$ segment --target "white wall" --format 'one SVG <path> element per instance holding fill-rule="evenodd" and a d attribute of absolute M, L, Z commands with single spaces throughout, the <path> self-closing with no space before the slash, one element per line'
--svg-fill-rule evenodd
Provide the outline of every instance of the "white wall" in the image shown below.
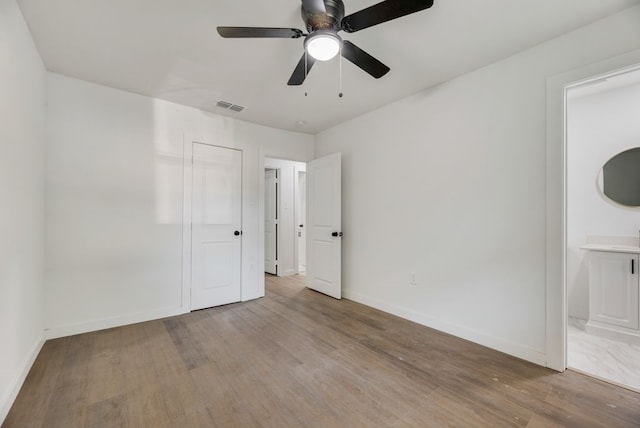
<path fill-rule="evenodd" d="M 286 276 L 296 274 L 296 261 L 295 252 L 297 248 L 296 244 L 297 236 L 296 211 L 296 191 L 297 175 L 299 171 L 306 171 L 306 163 L 270 158 L 265 158 L 264 168 L 278 169 L 280 213 L 278 228 L 278 276 Z"/>
<path fill-rule="evenodd" d="M 265 150 L 274 155 L 305 161 L 313 155 L 313 136 L 272 129 L 121 91 L 49 73 L 48 78 L 49 106 L 46 219 L 46 325 L 49 337 L 64 335 L 169 315 L 182 312 L 182 239 L 183 143 L 185 136 L 218 145 L 243 149 L 243 301 L 264 294 L 259 267 L 258 208 L 259 202 L 260 152 Z"/>
<path fill-rule="evenodd" d="M 588 253 L 579 247 L 586 244 L 588 236 L 621 236 L 637 237 L 640 226 L 640 208 L 622 206 L 606 198 L 599 190 L 597 184 L 598 175 L 603 165 L 613 156 L 628 149 L 640 146 L 640 83 L 590 95 L 574 96 L 569 92 L 567 115 L 567 191 L 568 195 L 567 224 L 567 273 L 568 305 L 569 315 L 584 319 L 588 318 L 589 304 L 588 281 Z"/>
<path fill-rule="evenodd" d="M 640 7 L 635 7 L 476 71 L 424 91 L 319 134 L 316 139 L 316 156 L 339 151 L 343 153 L 343 283 L 345 296 L 538 363 L 545 364 L 545 273 L 546 79 L 557 74 L 640 47 Z M 415 271 L 417 286 L 408 285 Z"/>
<path fill-rule="evenodd" d="M 42 314 L 43 294 L 42 275 L 45 125 L 45 69 L 18 8 L 14 0 L 0 0 L 0 342 L 2 346 L 0 353 L 0 423 L 3 421 L 43 341 L 43 327 Z"/>

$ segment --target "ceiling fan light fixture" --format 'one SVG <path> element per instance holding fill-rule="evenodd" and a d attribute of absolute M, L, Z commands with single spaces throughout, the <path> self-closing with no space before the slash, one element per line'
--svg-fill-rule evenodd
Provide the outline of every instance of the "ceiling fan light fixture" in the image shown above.
<path fill-rule="evenodd" d="M 316 31 L 307 37 L 304 44 L 306 52 L 315 59 L 321 61 L 326 61 L 332 59 L 339 53 L 342 42 L 342 39 L 333 32 L 323 31 Z"/>

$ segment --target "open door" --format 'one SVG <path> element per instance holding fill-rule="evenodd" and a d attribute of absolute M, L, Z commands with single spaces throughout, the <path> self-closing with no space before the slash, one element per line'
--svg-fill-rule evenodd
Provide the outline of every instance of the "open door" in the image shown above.
<path fill-rule="evenodd" d="M 306 167 L 304 171 L 298 171 L 297 214 L 296 220 L 297 228 L 298 249 L 297 272 L 299 274 L 306 274 L 306 254 L 307 250 L 306 245 L 307 240 L 306 235 L 306 206 Z"/>
<path fill-rule="evenodd" d="M 341 222 L 341 153 L 336 153 L 331 155 L 311 161 L 307 165 L 307 255 L 307 272 L 306 283 L 307 287 L 339 299 L 341 298 L 341 243 L 342 239 Z"/>
<path fill-rule="evenodd" d="M 277 170 L 273 169 L 265 169 L 265 196 L 264 232 L 265 236 L 264 240 L 265 246 L 264 252 L 265 256 L 265 272 L 270 274 L 277 275 L 277 238 L 278 234 L 277 185 Z"/>

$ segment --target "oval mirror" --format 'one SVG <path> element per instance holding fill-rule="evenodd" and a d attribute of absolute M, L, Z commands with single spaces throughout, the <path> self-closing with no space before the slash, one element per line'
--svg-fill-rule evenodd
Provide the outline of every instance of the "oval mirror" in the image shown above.
<path fill-rule="evenodd" d="M 601 171 L 599 182 L 602 192 L 610 199 L 620 204 L 627 206 L 636 207 L 640 207 L 640 147 L 636 147 L 619 153 L 606 162 Z"/>

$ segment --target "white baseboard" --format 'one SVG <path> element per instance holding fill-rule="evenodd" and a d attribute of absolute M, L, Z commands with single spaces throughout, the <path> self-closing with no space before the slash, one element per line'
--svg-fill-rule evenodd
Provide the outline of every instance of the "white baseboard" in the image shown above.
<path fill-rule="evenodd" d="M 283 277 L 295 275 L 296 273 L 294 269 L 286 269 L 288 270 L 284 270 L 279 276 L 281 276 Z"/>
<path fill-rule="evenodd" d="M 397 316 L 417 323 L 464 339 L 522 359 L 544 367 L 546 363 L 546 356 L 544 352 L 519 344 L 515 343 L 445 321 L 430 317 L 422 313 L 403 307 L 386 302 L 358 293 L 352 292 L 348 290 L 343 290 L 343 297 Z"/>
<path fill-rule="evenodd" d="M 637 346 L 640 346 L 640 331 L 625 328 L 612 325 L 608 325 L 590 320 L 586 322 L 585 331 L 590 334 L 612 340 L 619 341 Z"/>
<path fill-rule="evenodd" d="M 107 329 L 121 326 L 159 319 L 183 314 L 190 311 L 180 307 L 165 308 L 139 313 L 130 314 L 70 325 L 50 327 L 45 329 L 45 337 L 47 340 L 79 334 Z"/>
<path fill-rule="evenodd" d="M 44 336 L 41 336 L 36 342 L 28 356 L 28 358 L 25 364 L 12 381 L 10 382 L 8 392 L 0 401 L 0 426 L 4 422 L 26 378 L 29 372 L 41 350 L 45 342 Z"/>

